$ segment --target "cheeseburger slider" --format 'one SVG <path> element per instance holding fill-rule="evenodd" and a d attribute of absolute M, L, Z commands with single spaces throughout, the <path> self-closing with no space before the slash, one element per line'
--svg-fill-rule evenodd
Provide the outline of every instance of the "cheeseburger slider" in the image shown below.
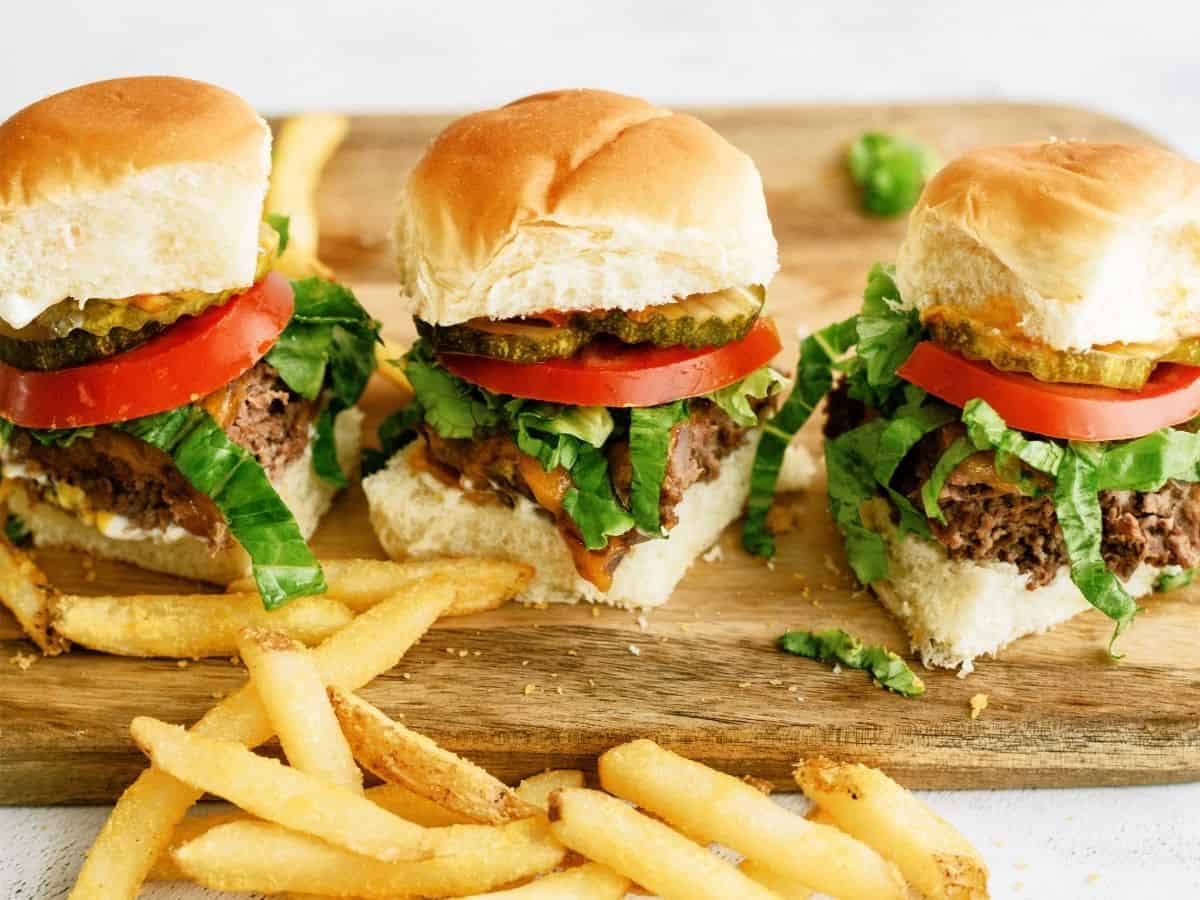
<path fill-rule="evenodd" d="M 1139 599 L 1200 563 L 1200 214 L 1200 167 L 1160 149 L 1070 141 L 981 149 L 952 162 L 930 181 L 911 217 L 895 269 L 872 271 L 860 315 L 826 329 L 803 343 L 798 389 L 779 418 L 813 406 L 841 372 L 828 402 L 825 450 L 831 511 L 846 540 L 848 560 L 858 576 L 903 623 L 926 664 L 970 668 L 972 659 L 1094 606 L 1116 622 L 1114 637 L 1133 620 Z M 745 534 L 749 548 L 769 553 L 769 541 L 752 521 Z"/>
<path fill-rule="evenodd" d="M 541 94 L 458 120 L 438 137 L 412 171 L 402 192 L 395 234 L 402 288 L 421 337 L 403 361 L 416 400 L 381 430 L 387 450 L 412 441 L 365 483 L 373 523 L 385 548 L 393 555 L 489 554 L 525 561 L 538 569 L 529 601 L 602 601 L 627 607 L 663 604 L 688 567 L 742 511 L 759 427 L 783 381 L 767 364 L 781 347 L 773 323 L 761 317 L 766 285 L 777 269 L 777 254 L 760 177 L 752 161 L 700 121 L 630 97 L 587 89 Z"/>
<path fill-rule="evenodd" d="M 343 287 L 314 279 L 293 284 L 272 270 L 281 236 L 262 222 L 272 143 L 267 125 L 242 99 L 217 87 L 180 78 L 145 77 L 90 84 L 40 101 L 0 124 L 0 474 L 9 509 L 23 520 L 38 545 L 63 545 L 177 575 L 221 583 L 253 571 L 268 606 L 324 589 L 323 575 L 306 543 L 357 455 L 360 414 L 353 408 L 371 371 L 377 326 Z"/>

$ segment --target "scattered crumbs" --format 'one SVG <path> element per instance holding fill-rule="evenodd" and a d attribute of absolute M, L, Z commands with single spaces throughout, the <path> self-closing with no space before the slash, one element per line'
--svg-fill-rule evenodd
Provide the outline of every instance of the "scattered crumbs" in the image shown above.
<path fill-rule="evenodd" d="M 766 562 L 766 566 L 769 571 L 775 571 L 776 567 L 776 562 L 774 558 L 768 558 Z"/>
<path fill-rule="evenodd" d="M 799 689 L 799 685 L 793 685 L 789 686 L 787 690 L 792 693 L 796 693 Z"/>
<path fill-rule="evenodd" d="M 811 600 L 811 606 L 818 608 L 822 607 L 821 603 L 815 596 Z"/>
<path fill-rule="evenodd" d="M 681 630 L 686 633 L 690 631 L 690 624 L 686 622 L 682 622 L 679 626 Z"/>
<path fill-rule="evenodd" d="M 701 559 L 706 563 L 715 563 L 723 561 L 724 557 L 724 552 L 722 547 L 718 544 L 714 544 L 706 551 L 702 554 Z"/>
<path fill-rule="evenodd" d="M 189 661 L 185 659 L 181 659 L 176 661 L 176 666 L 181 669 L 187 668 L 189 664 Z"/>
<path fill-rule="evenodd" d="M 1097 873 L 1091 873 L 1086 876 L 1086 882 L 1089 884 L 1093 884 L 1097 883 L 1100 879 L 1100 875 Z"/>
<path fill-rule="evenodd" d="M 640 648 L 635 645 L 628 645 L 628 650 L 632 655 L 636 656 L 640 656 L 641 654 Z"/>
<path fill-rule="evenodd" d="M 550 677 L 553 679 L 557 679 L 559 677 L 558 674 L 559 673 L 552 673 Z"/>
<path fill-rule="evenodd" d="M 220 700 L 224 698 L 224 693 L 219 691 L 215 691 L 210 693 L 210 698 L 214 700 Z"/>
<path fill-rule="evenodd" d="M 750 681 L 739 682 L 738 687 L 740 689 L 746 689 L 752 686 Z"/>
<path fill-rule="evenodd" d="M 773 791 L 773 785 L 769 781 L 749 775 L 744 775 L 741 779 L 743 782 L 766 796 L 770 796 Z"/>
<path fill-rule="evenodd" d="M 978 718 L 983 711 L 987 709 L 988 705 L 988 695 L 981 693 L 973 695 L 970 699 L 970 718 L 973 720 Z"/>
<path fill-rule="evenodd" d="M 591 608 L 591 616 L 594 618 L 599 618 L 601 613 L 598 606 L 593 605 Z"/>
<path fill-rule="evenodd" d="M 556 693 L 559 695 L 563 695 L 564 691 L 561 685 L 556 687 Z"/>
<path fill-rule="evenodd" d="M 411 680 L 412 677 L 411 674 L 406 672 L 402 674 L 402 678 L 405 680 Z"/>
<path fill-rule="evenodd" d="M 455 648 L 449 647 L 445 647 L 445 653 L 452 656 L 456 654 Z"/>
<path fill-rule="evenodd" d="M 469 654 L 469 650 L 465 649 L 460 649 L 457 654 L 459 658 L 466 658 Z"/>
<path fill-rule="evenodd" d="M 832 672 L 835 674 L 841 674 L 842 669 L 839 663 L 835 663 L 832 668 Z"/>
<path fill-rule="evenodd" d="M 596 687 L 596 683 L 593 679 L 589 678 L 588 683 L 589 687 L 594 688 Z"/>
<path fill-rule="evenodd" d="M 524 686 L 523 693 L 526 697 L 536 692 L 536 687 L 534 683 L 529 683 Z"/>
<path fill-rule="evenodd" d="M 648 621 L 645 614 L 639 614 L 636 620 L 636 622 L 641 632 L 646 632 L 648 629 Z"/>
<path fill-rule="evenodd" d="M 770 679 L 768 683 L 772 686 L 782 686 L 783 682 L 782 679 L 774 678 Z"/>
<path fill-rule="evenodd" d="M 572 656 L 578 656 L 578 652 L 577 650 L 572 648 L 568 650 L 567 655 Z"/>
<path fill-rule="evenodd" d="M 483 655 L 481 650 L 475 650 L 472 655 L 475 657 L 479 657 Z"/>
<path fill-rule="evenodd" d="M 530 661 L 526 659 L 521 662 L 522 667 L 525 667 L 529 665 Z"/>
<path fill-rule="evenodd" d="M 842 573 L 833 558 L 830 554 L 825 554 L 823 558 L 823 563 L 827 571 L 834 575 L 839 575 Z"/>
<path fill-rule="evenodd" d="M 16 666 L 22 671 L 28 671 L 37 661 L 39 657 L 34 653 L 24 653 L 18 650 L 10 659 L 10 663 Z"/>

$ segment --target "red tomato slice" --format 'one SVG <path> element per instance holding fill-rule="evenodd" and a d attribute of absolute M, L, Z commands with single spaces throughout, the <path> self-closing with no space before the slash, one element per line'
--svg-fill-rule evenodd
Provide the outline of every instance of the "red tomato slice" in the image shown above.
<path fill-rule="evenodd" d="M 897 373 L 903 378 L 946 402 L 961 407 L 974 398 L 982 398 L 1013 428 L 1055 438 L 1093 442 L 1141 437 L 1163 427 L 1178 425 L 1200 415 L 1200 367 L 1159 364 L 1144 388 L 1135 391 L 1083 385 L 1042 382 L 1027 374 L 1000 371 L 986 362 L 970 360 L 931 341 L 921 342 Z"/>
<path fill-rule="evenodd" d="M 291 319 L 295 302 L 289 281 L 279 273 L 270 273 L 244 293 L 196 317 L 181 320 L 161 334 L 125 353 L 73 368 L 55 371 L 23 371 L 0 363 L 0 416 L 23 428 L 62 429 L 108 424 L 162 412 L 193 402 L 222 387 L 256 364 L 271 348 Z"/>
<path fill-rule="evenodd" d="M 782 347 L 774 322 L 761 318 L 743 339 L 717 347 L 694 350 L 683 347 L 660 348 L 624 344 L 614 339 L 598 339 L 574 357 L 531 364 L 523 364 L 471 355 L 445 354 L 438 357 L 443 365 L 455 375 L 495 393 L 568 405 L 623 407 L 647 407 L 704 394 L 726 387 L 767 364 Z"/>

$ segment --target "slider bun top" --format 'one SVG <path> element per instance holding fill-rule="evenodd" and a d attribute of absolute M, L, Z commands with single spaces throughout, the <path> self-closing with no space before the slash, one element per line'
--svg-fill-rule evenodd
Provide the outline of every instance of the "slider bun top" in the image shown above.
<path fill-rule="evenodd" d="M 1171 342 L 1200 334 L 1200 166 L 1164 150 L 1150 147 L 1079 141 L 1050 141 L 976 150 L 946 165 L 927 185 L 913 213 L 897 261 L 897 279 L 904 302 L 921 310 L 924 317 L 939 305 L 1011 336 L 1026 338 L 1059 350 L 1082 350 L 1113 343 Z"/>
<path fill-rule="evenodd" d="M 760 176 L 752 160 L 699 120 L 637 99 L 597 90 L 567 90 L 536 95 L 459 119 L 439 135 L 413 169 L 401 193 L 395 231 L 399 275 L 411 313 L 430 323 L 453 324 L 477 317 L 504 319 L 550 310 L 603 309 L 637 310 L 693 294 L 768 282 L 779 266 Z"/>
<path fill-rule="evenodd" d="M 180 77 L 139 77 L 88 84 L 38 101 L 0 124 L 0 317 L 18 329 L 61 300 L 120 299 L 139 294 L 185 290 L 216 292 L 250 285 L 255 272 L 260 222 L 270 166 L 270 133 L 266 124 L 244 100 L 221 88 Z"/>

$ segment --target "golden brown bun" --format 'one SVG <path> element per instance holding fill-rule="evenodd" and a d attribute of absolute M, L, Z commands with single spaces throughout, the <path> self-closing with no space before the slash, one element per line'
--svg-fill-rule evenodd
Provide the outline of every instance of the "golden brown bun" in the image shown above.
<path fill-rule="evenodd" d="M 182 78 L 144 77 L 93 83 L 39 101 L 0 124 L 0 317 L 18 328 L 61 299 L 122 298 L 138 294 L 188 289 L 216 292 L 250 284 L 254 276 L 259 222 L 270 166 L 270 133 L 265 123 L 245 101 L 222 88 Z"/>
<path fill-rule="evenodd" d="M 413 170 L 401 195 L 395 234 L 401 283 L 413 314 L 431 323 L 450 324 L 481 316 L 502 319 L 553 309 L 639 309 L 691 294 L 769 281 L 777 268 L 777 249 L 770 225 L 760 176 L 752 161 L 704 123 L 634 98 L 593 89 L 544 93 L 459 119 L 439 135 Z"/>
<path fill-rule="evenodd" d="M 1164 150 L 1148 147 L 1077 141 L 1051 141 L 976 150 L 950 163 L 929 182 L 913 212 L 897 264 L 897 279 L 904 301 L 926 313 L 938 305 L 961 311 L 1002 330 L 1064 350 L 1080 350 L 1116 342 L 1162 342 L 1200 334 L 1200 166 Z"/>

